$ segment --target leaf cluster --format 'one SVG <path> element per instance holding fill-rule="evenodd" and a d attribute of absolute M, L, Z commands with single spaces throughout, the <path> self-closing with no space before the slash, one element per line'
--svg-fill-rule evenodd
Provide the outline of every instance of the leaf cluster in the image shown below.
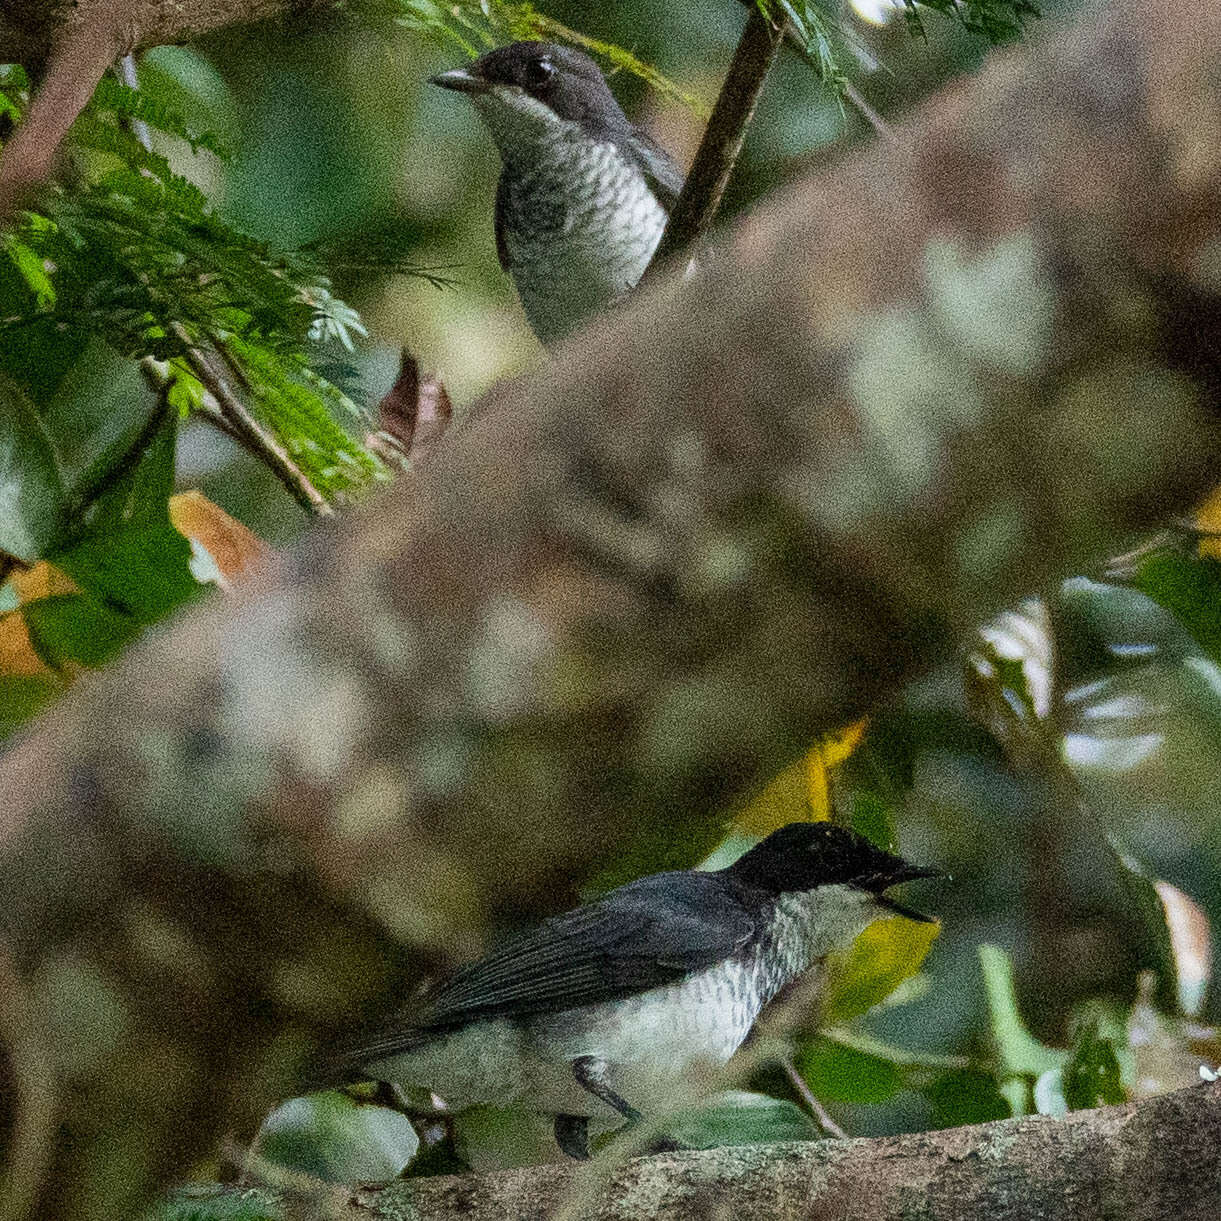
<path fill-rule="evenodd" d="M 2 242 L 7 259 L 0 267 L 0 363 L 18 378 L 40 365 L 71 336 L 80 345 L 96 335 L 125 357 L 180 361 L 179 376 L 187 383 L 185 359 L 195 347 L 222 351 L 256 416 L 296 459 L 321 492 L 332 500 L 355 495 L 385 473 L 380 462 L 360 441 L 368 425 L 362 412 L 334 385 L 313 372 L 318 338 L 335 337 L 350 348 L 350 331 L 364 333 L 356 313 L 333 296 L 317 253 L 278 251 L 248 235 L 216 213 L 201 190 L 173 170 L 167 157 L 145 146 L 131 126 L 134 120 L 218 156 L 228 155 L 225 141 L 212 132 L 195 130 L 158 96 L 105 78 L 72 130 L 73 182 L 54 188 L 39 209 L 25 212 Z M 0 110 L 18 117 L 29 88 L 21 68 L 10 64 L 0 76 Z M 176 400 L 187 408 L 203 403 L 203 388 L 196 386 Z"/>

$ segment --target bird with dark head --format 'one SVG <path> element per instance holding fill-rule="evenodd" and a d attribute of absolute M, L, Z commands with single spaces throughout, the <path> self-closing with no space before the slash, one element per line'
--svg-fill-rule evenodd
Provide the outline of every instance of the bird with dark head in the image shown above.
<path fill-rule="evenodd" d="M 544 344 L 557 341 L 631 289 L 642 276 L 665 228 L 668 212 L 682 186 L 682 174 L 668 155 L 628 121 L 594 61 L 579 51 L 546 42 L 523 41 L 491 51 L 467 66 L 432 77 L 432 84 L 467 93 L 491 134 L 503 162 L 495 200 L 495 235 L 500 262 L 513 279 L 532 329 Z"/>
<path fill-rule="evenodd" d="M 920 922 L 932 919 L 893 900 L 885 892 L 896 884 L 937 875 L 939 871 L 910 864 L 852 832 L 823 822 L 784 826 L 720 871 L 683 870 L 649 875 L 557 917 L 468 966 L 381 1032 L 355 1041 L 339 1053 L 332 1067 L 341 1075 L 383 1081 L 406 1089 L 433 1091 L 455 1112 L 476 1104 L 515 1105 L 552 1117 L 557 1144 L 569 1156 L 587 1158 L 590 1122 L 602 1128 L 673 1110 L 676 1100 L 690 1099 L 708 1070 L 721 1068 L 745 1040 L 766 1004 L 803 975 L 813 988 L 828 953 L 848 946 L 875 918 L 895 912 Z"/>

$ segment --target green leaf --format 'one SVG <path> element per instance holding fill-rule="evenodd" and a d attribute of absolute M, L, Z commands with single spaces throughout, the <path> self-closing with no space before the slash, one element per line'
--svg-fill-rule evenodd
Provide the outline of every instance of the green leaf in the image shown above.
<path fill-rule="evenodd" d="M 1156 1001 L 1163 1011 L 1176 1014 L 1180 1012 L 1180 991 L 1177 965 L 1165 907 L 1154 880 L 1140 862 L 1127 852 L 1116 836 L 1109 834 L 1106 839 L 1116 861 L 1120 883 L 1127 899 L 1127 906 L 1137 922 L 1139 933 L 1138 960 L 1141 967 L 1152 971 L 1156 977 Z"/>
<path fill-rule="evenodd" d="M 843 1045 L 826 1038 L 818 1037 L 802 1048 L 796 1060 L 797 1069 L 819 1099 L 859 1103 L 884 1103 L 905 1086 L 904 1068 L 880 1055 Z"/>
<path fill-rule="evenodd" d="M 419 1140 L 405 1115 L 381 1106 L 359 1105 L 343 1093 L 330 1091 L 289 1100 L 271 1113 L 264 1124 L 259 1137 L 259 1154 L 270 1162 L 332 1182 L 364 1182 L 389 1180 L 397 1177 L 418 1150 Z"/>
<path fill-rule="evenodd" d="M 1100 1105 L 1121 1103 L 1127 1099 L 1121 1080 L 1121 1072 L 1114 1045 L 1110 1039 L 1100 1036 L 1096 1024 L 1088 1023 L 1078 1032 L 1071 1055 L 1062 1072 L 1064 1100 L 1070 1110 L 1084 1109 Z"/>
<path fill-rule="evenodd" d="M 156 97 L 148 88 L 134 89 L 122 83 L 112 76 L 104 75 L 96 86 L 90 109 L 108 110 L 127 118 L 144 122 L 151 127 L 189 142 L 193 152 L 203 148 L 225 158 L 231 153 L 224 141 L 213 132 L 193 129 L 176 109 L 164 99 Z"/>
<path fill-rule="evenodd" d="M 1031 0 L 903 0 L 907 19 L 916 32 L 923 36 L 923 29 L 920 18 L 920 8 L 927 8 L 959 22 L 967 30 L 983 37 L 993 44 L 1001 44 L 1021 35 L 1028 21 L 1041 15 L 1039 7 Z"/>
<path fill-rule="evenodd" d="M 1000 1063 L 1002 1077 L 1021 1077 L 1034 1078 L 1051 1069 L 1057 1069 L 1064 1063 L 1065 1053 L 1048 1047 L 1030 1034 L 1023 1022 L 1018 1008 L 1011 961 L 1003 949 L 994 945 L 984 944 L 978 949 L 988 1003 L 992 1035 Z"/>
<path fill-rule="evenodd" d="M 190 570 L 191 544 L 170 525 L 167 503 L 173 487 L 177 418 L 167 411 L 161 425 L 138 464 L 99 498 L 87 531 L 79 541 L 49 558 L 88 592 L 141 625 L 151 624 L 202 592 Z"/>
<path fill-rule="evenodd" d="M 185 1188 L 141 1215 L 140 1221 L 281 1221 L 284 1215 L 283 1209 L 268 1199 L 265 1193 L 251 1191 L 235 1194 L 232 1188 L 219 1185 Z"/>
<path fill-rule="evenodd" d="M 809 1116 L 791 1101 L 775 1099 L 763 1094 L 740 1090 L 721 1093 L 694 1112 L 669 1126 L 666 1133 L 686 1147 L 702 1149 L 783 1141 L 817 1139 L 821 1134 Z"/>
<path fill-rule="evenodd" d="M 40 412 L 47 431 L 52 439 L 64 471 L 65 482 L 76 498 L 88 487 L 95 487 L 137 440 L 157 406 L 157 399 L 135 362 L 121 356 L 100 338 L 91 336 Z"/>
<path fill-rule="evenodd" d="M 14 266 L 35 298 L 36 308 L 40 310 L 49 310 L 56 302 L 56 291 L 39 255 L 34 249 L 11 234 L 7 234 L 3 239 L 5 249 Z"/>
<path fill-rule="evenodd" d="M 140 91 L 181 114 L 190 130 L 212 132 L 222 148 L 233 147 L 240 132 L 238 105 L 224 77 L 203 54 L 191 47 L 166 45 L 150 48 L 141 58 L 139 66 Z"/>
<path fill-rule="evenodd" d="M 33 405 L 21 389 L 4 377 L 0 377 L 0 550 L 27 563 L 37 560 L 52 546 L 61 528 L 66 499 L 62 476 L 52 443 Z"/>
<path fill-rule="evenodd" d="M 1142 563 L 1132 584 L 1143 593 L 1172 614 L 1213 661 L 1221 664 L 1221 563 L 1212 558 L 1190 555 L 1177 550 L 1166 549 L 1155 552 Z"/>
<path fill-rule="evenodd" d="M 0 735 L 7 735 L 41 711 L 63 692 L 64 686 L 62 679 L 52 675 L 0 675 Z"/>
<path fill-rule="evenodd" d="M 138 633 L 140 624 L 130 616 L 109 608 L 89 594 L 69 594 L 45 597 L 25 604 L 22 609 L 33 647 L 45 664 L 57 669 L 70 661 L 92 667 L 102 666 L 113 660 Z"/>
<path fill-rule="evenodd" d="M 922 1089 L 932 1108 L 933 1126 L 937 1128 L 955 1127 L 1009 1117 L 1011 1112 L 1008 1103 L 998 1090 L 994 1077 L 980 1070 L 963 1069 L 946 1073 L 936 1078 Z"/>
<path fill-rule="evenodd" d="M 879 1004 L 902 983 L 918 971 L 940 930 L 940 923 L 922 923 L 899 916 L 875 920 L 858 938 L 846 953 L 832 955 L 829 961 L 823 1001 L 822 1020 L 824 1025 L 842 1025 Z"/>

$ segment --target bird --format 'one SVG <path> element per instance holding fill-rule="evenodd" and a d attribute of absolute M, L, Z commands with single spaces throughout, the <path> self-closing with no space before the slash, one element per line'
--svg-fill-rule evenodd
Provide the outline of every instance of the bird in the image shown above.
<path fill-rule="evenodd" d="M 941 875 L 939 870 L 913 865 L 848 829 L 824 822 L 783 825 L 720 871 L 682 870 L 650 874 L 547 921 L 469 965 L 375 1032 L 352 1039 L 333 1058 L 332 1071 L 407 1093 L 432 1091 L 455 1113 L 474 1105 L 516 1106 L 551 1118 L 558 1148 L 573 1159 L 588 1159 L 591 1121 L 602 1131 L 672 1110 L 676 1099 L 692 1097 L 693 1084 L 725 1064 L 747 1038 L 765 1006 L 796 981 L 812 984 L 830 951 L 848 946 L 871 921 L 890 912 L 928 923 L 934 920 L 884 893 L 899 883 Z"/>
<path fill-rule="evenodd" d="M 626 118 L 596 63 L 581 51 L 546 41 L 520 41 L 492 50 L 468 65 L 430 77 L 432 84 L 467 94 L 493 138 L 503 163 L 495 196 L 494 227 L 499 262 L 513 280 L 531 328 L 545 346 L 556 343 L 633 288 L 646 270 L 683 183 L 683 174 L 668 154 Z"/>

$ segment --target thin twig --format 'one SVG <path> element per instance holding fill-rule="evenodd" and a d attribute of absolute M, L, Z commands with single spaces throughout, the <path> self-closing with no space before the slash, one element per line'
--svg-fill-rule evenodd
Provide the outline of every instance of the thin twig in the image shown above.
<path fill-rule="evenodd" d="M 170 409 L 167 385 L 160 390 L 157 404 L 126 451 L 91 483 L 76 493 L 65 516 L 70 520 L 80 519 L 102 496 L 139 463 L 149 448 L 163 424 Z"/>
<path fill-rule="evenodd" d="M 715 217 L 768 72 L 784 39 L 784 24 L 774 25 L 756 7 L 752 7 L 698 151 L 651 264 L 656 267 L 697 240 L 708 229 Z"/>
<path fill-rule="evenodd" d="M 852 83 L 848 82 L 844 86 L 844 95 L 870 125 L 880 138 L 895 146 L 901 146 L 903 142 L 887 122 Z"/>
<path fill-rule="evenodd" d="M 119 79 L 129 88 L 136 91 L 139 87 L 138 72 L 134 53 L 128 53 L 122 57 L 117 67 Z M 121 126 L 125 122 L 136 141 L 146 150 L 151 152 L 152 148 L 150 131 L 147 123 L 139 118 L 120 119 Z"/>
<path fill-rule="evenodd" d="M 258 451 L 248 446 L 244 437 L 224 418 L 210 393 L 206 398 L 192 405 L 192 414 L 201 417 L 210 425 L 237 443 L 246 447 L 255 457 L 261 457 Z M 140 369 L 151 389 L 158 394 L 172 385 L 175 375 L 171 374 L 167 363 L 150 356 L 146 356 L 140 360 Z"/>
<path fill-rule="evenodd" d="M 815 1121 L 824 1132 L 835 1139 L 846 1139 L 846 1134 L 830 1116 L 793 1063 L 791 1056 L 786 1055 L 779 1057 L 778 1062 L 796 1093 L 810 1112 Z"/>
<path fill-rule="evenodd" d="M 182 323 L 171 323 L 171 330 L 186 347 L 187 358 L 197 376 L 216 401 L 221 415 L 242 443 L 270 469 L 306 511 L 321 517 L 334 516 L 334 509 L 291 458 L 284 446 L 257 421 L 242 402 L 208 352 L 195 346 Z"/>

